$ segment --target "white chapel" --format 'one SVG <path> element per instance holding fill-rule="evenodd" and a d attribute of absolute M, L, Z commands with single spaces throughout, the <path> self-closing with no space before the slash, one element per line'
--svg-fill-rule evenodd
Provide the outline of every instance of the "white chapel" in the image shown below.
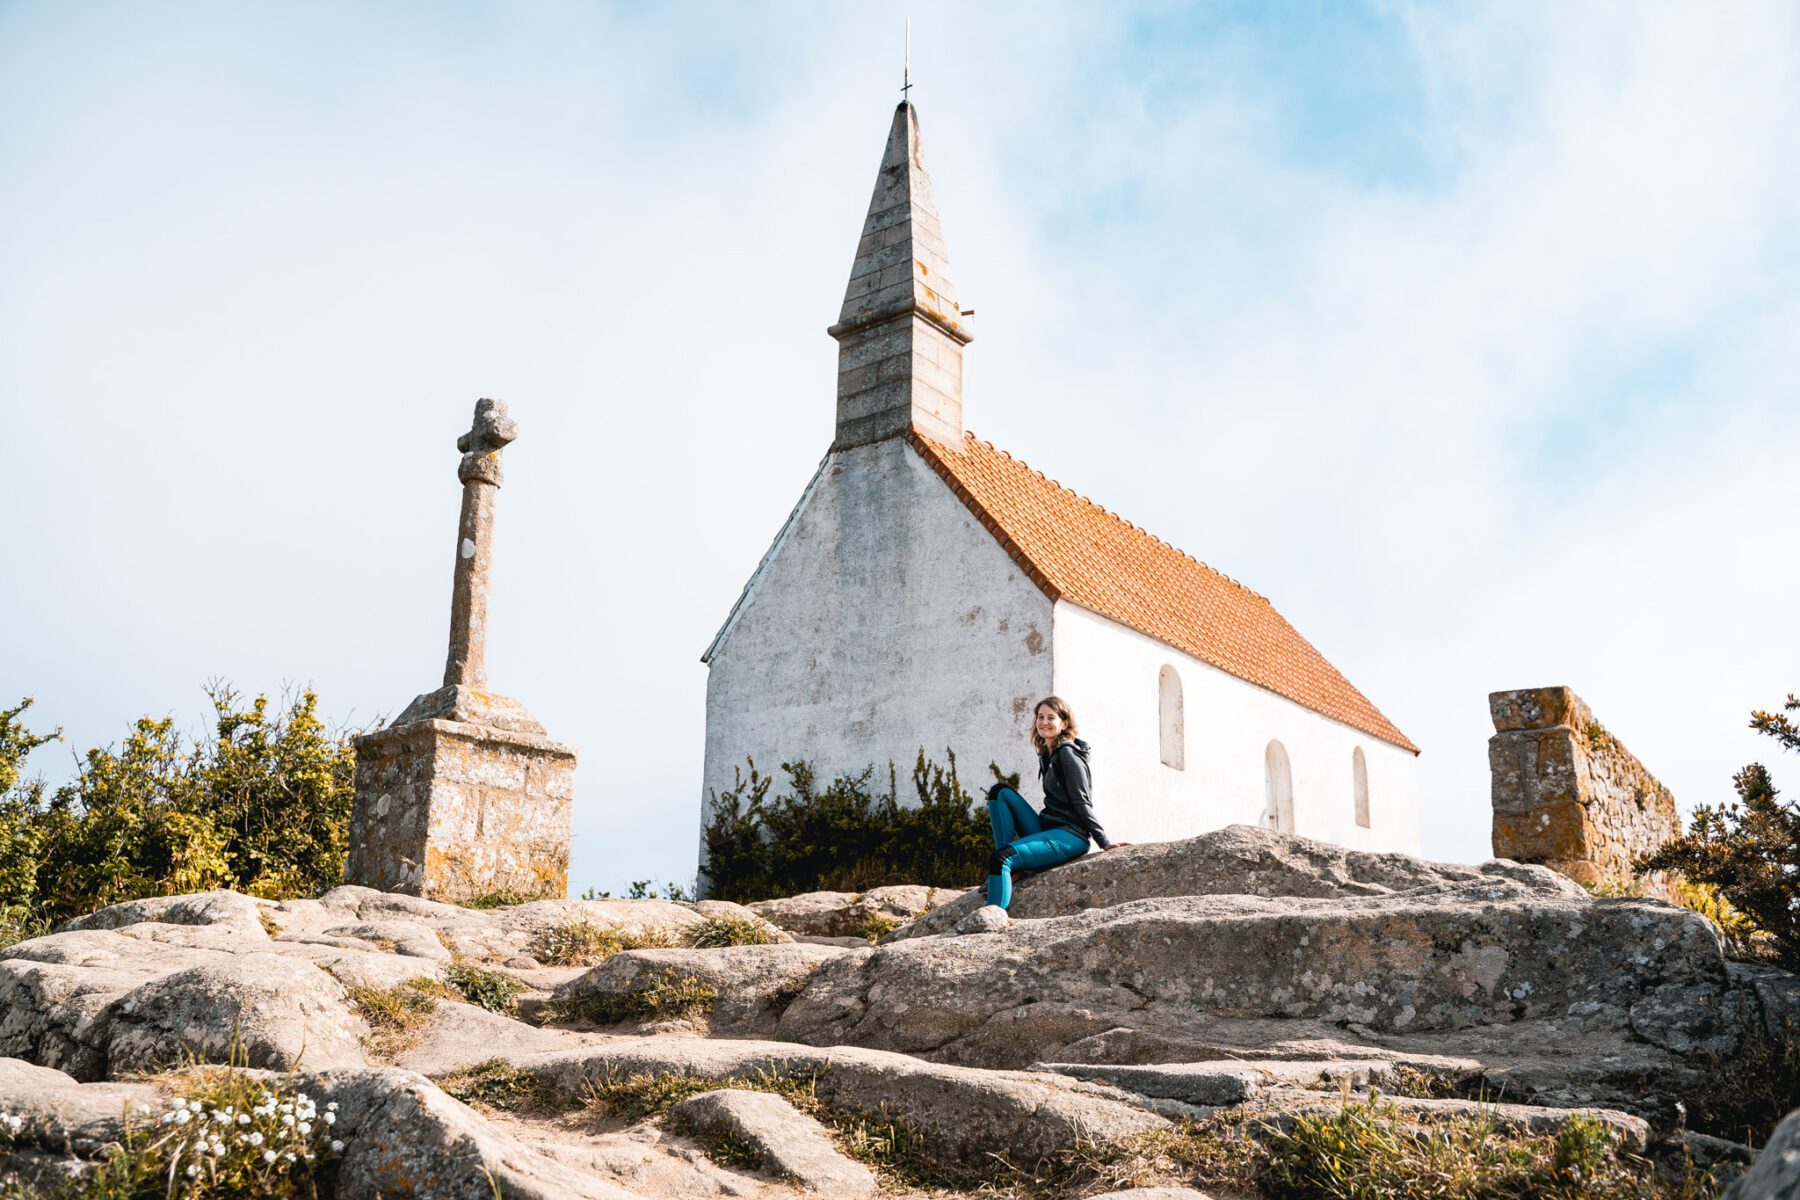
<path fill-rule="evenodd" d="M 702 817 L 750 756 L 766 771 L 785 760 L 807 759 L 823 780 L 895 762 L 903 778 L 921 749 L 941 763 L 953 748 L 965 786 L 978 796 L 990 781 L 988 762 L 1021 774 L 1026 795 L 1037 803 L 1036 759 L 1027 739 L 1034 702 L 1052 692 L 1068 700 L 1092 749 L 1095 807 L 1112 839 L 1141 842 L 1185 837 L 1234 823 L 1261 824 L 1359 849 L 1418 852 L 1417 747 L 1260 595 L 1062 486 L 964 429 L 961 360 L 972 336 L 957 302 L 913 106 L 896 109 L 839 319 L 828 332 L 840 343 L 835 440 L 702 659 L 709 667 Z"/>

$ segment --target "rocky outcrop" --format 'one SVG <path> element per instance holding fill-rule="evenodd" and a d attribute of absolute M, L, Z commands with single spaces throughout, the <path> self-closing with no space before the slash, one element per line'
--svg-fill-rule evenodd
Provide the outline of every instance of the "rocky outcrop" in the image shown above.
<path fill-rule="evenodd" d="M 547 989 L 582 973 L 583 968 L 545 968 L 530 954 L 540 935 L 576 921 L 633 934 L 660 933 L 676 941 L 711 918 L 736 917 L 780 941 L 787 936 L 740 906 L 712 902 L 698 906 L 659 900 L 544 901 L 496 910 L 477 910 L 359 887 L 340 887 L 315 900 L 266 901 L 225 891 L 117 904 L 69 922 L 60 931 L 0 950 L 0 1053 L 69 1072 L 85 1081 L 197 1059 L 223 1062 L 236 1043 L 251 1065 L 278 1069 L 361 1065 L 364 1027 L 352 1008 L 347 988 L 396 988 L 415 981 L 440 982 L 457 959 L 511 974 L 526 986 Z"/>
<path fill-rule="evenodd" d="M 1165 1128 L 1240 1104 L 1275 1126 L 1338 1104 L 1340 1092 L 1393 1094 L 1401 1120 L 1427 1123 L 1468 1112 L 1471 1094 L 1499 1129 L 1553 1132 L 1578 1108 L 1609 1125 L 1618 1145 L 1654 1155 L 1741 1166 L 1745 1148 L 1681 1130 L 1681 1104 L 1800 1036 L 1800 979 L 1772 967 L 1726 962 L 1716 930 L 1696 914 L 1648 899 L 1595 899 L 1547 869 L 1500 862 L 1465 868 L 1357 852 L 1239 827 L 1172 845 L 1126 848 L 1020 879 L 1012 917 L 972 933 L 973 892 L 916 920 L 880 945 L 780 944 L 622 951 L 595 968 L 547 965 L 533 951 L 575 922 L 680 942 L 707 920 L 760 921 L 741 906 L 644 901 L 554 901 L 481 912 L 353 887 L 281 904 L 225 893 L 130 902 L 0 954 L 0 1111 L 18 1114 L 22 1140 L 0 1150 L 0 1173 L 44 1182 L 89 1169 L 131 1104 L 157 1104 L 151 1084 L 96 1082 L 185 1060 L 237 1057 L 286 1072 L 357 1119 L 339 1168 L 343 1195 L 403 1194 L 429 1177 L 434 1195 L 507 1195 L 769 1197 L 789 1188 L 770 1174 L 805 1175 L 778 1144 L 801 1114 L 765 1093 L 800 1088 L 832 1137 L 859 1122 L 895 1126 L 914 1150 L 963 1167 L 1004 1162 L 1024 1170 Z M 695 1089 L 752 1092 L 692 1100 L 669 1125 L 584 1110 L 599 1079 L 663 1105 Z M 465 978 L 469 965 L 500 973 L 528 988 L 516 1008 L 496 1012 L 456 1002 L 432 985 Z M 454 1084 L 466 1107 L 418 1073 L 366 1064 L 360 1011 L 381 1013 L 406 1036 L 367 1043 L 411 1066 L 488 1084 Z M 740 1150 L 763 1137 L 768 1171 L 708 1155 L 723 1139 Z M 815 1177 L 820 1192 L 856 1192 L 861 1180 Z"/>
<path fill-rule="evenodd" d="M 1197 1031 L 1210 1019 L 1301 1019 L 1380 1036 L 1444 1032 L 1538 1020 L 1629 1036 L 1678 1054 L 1734 1049 L 1736 1035 L 1717 1018 L 1728 980 L 1717 931 L 1696 914 L 1648 901 L 1598 901 L 1543 893 L 1512 879 L 1488 878 L 1379 897 L 1323 899 L 1215 895 L 1139 900 L 1056 918 L 1014 921 L 1004 934 L 908 939 L 879 947 L 868 957 L 827 962 L 781 1020 L 780 1035 L 815 1044 L 852 1043 L 992 1066 L 1019 1066 L 1111 1029 Z"/>

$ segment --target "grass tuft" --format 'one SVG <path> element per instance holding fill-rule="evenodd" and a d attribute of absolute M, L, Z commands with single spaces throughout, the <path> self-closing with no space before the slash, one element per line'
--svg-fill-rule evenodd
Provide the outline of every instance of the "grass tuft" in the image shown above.
<path fill-rule="evenodd" d="M 435 1009 L 445 989 L 435 980 L 423 977 L 390 988 L 354 987 L 348 989 L 348 997 L 370 1028 L 369 1049 L 378 1056 L 391 1059 L 415 1043 L 424 1025 Z"/>
<path fill-rule="evenodd" d="M 686 944 L 693 948 L 716 948 L 733 946 L 774 944 L 778 940 L 765 923 L 751 918 L 730 916 L 710 916 L 684 933 Z"/>
<path fill-rule="evenodd" d="M 557 924 L 537 934 L 529 945 L 529 953 L 540 961 L 551 965 L 572 966 L 595 966 L 623 950 L 669 948 L 677 945 L 664 930 L 653 928 L 635 932 L 603 927 L 586 920 L 574 920 Z"/>
<path fill-rule="evenodd" d="M 695 1020 L 708 1014 L 718 999 L 717 990 L 691 975 L 678 976 L 672 971 L 667 971 L 647 984 L 619 993 L 588 993 L 552 999 L 546 1007 L 546 1018 L 553 1022 L 580 1020 L 601 1024 L 613 1024 L 627 1020 Z"/>
<path fill-rule="evenodd" d="M 461 1071 L 451 1073 L 433 1080 L 447 1094 L 463 1102 L 522 1115 L 543 1115 L 567 1112 L 582 1106 L 579 1102 L 571 1102 L 535 1075 L 520 1070 L 503 1059 L 494 1058 Z"/>
<path fill-rule="evenodd" d="M 901 922 L 896 918 L 878 913 L 871 913 L 854 932 L 854 936 L 862 937 L 872 943 L 892 932 L 900 926 Z"/>
<path fill-rule="evenodd" d="M 446 968 L 446 981 L 461 999 L 493 1012 L 507 1014 L 512 1011 L 515 999 L 525 986 L 505 974 L 457 961 Z"/>

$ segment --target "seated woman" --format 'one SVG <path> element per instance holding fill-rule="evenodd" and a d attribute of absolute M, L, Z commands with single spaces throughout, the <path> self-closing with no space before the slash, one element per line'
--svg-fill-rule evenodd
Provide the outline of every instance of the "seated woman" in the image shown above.
<path fill-rule="evenodd" d="M 1097 820 L 1092 807 L 1088 744 L 1077 737 L 1076 723 L 1068 704 L 1054 694 L 1037 703 L 1031 740 L 1039 755 L 1039 780 L 1045 797 L 1042 813 L 1033 810 L 1017 791 L 1001 783 L 989 790 L 988 807 L 996 848 L 989 861 L 986 889 L 989 904 L 1004 910 L 1010 905 L 1014 866 L 1035 871 L 1081 856 L 1090 850 L 1090 842 L 1105 850 L 1114 847 Z"/>

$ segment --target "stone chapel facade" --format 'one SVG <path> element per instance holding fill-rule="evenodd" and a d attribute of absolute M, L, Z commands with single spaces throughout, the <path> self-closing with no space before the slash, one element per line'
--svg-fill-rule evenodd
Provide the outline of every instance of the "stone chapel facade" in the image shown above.
<path fill-rule="evenodd" d="M 1096 810 L 1115 841 L 1171 840 L 1234 823 L 1262 824 L 1354 848 L 1418 852 L 1416 746 L 1259 595 L 1058 484 L 963 429 L 961 357 L 972 337 L 956 299 L 912 105 L 896 109 L 839 321 L 828 331 L 840 343 L 836 438 L 703 658 L 709 667 L 702 817 L 750 756 L 766 771 L 794 757 L 809 760 L 823 779 L 894 761 L 904 779 L 920 748 L 939 761 L 953 748 L 966 786 L 978 795 L 990 781 L 988 762 L 1022 774 L 1028 798 L 1039 802 L 1029 731 L 1033 702 L 1051 692 L 1068 699 L 1093 750 Z"/>

